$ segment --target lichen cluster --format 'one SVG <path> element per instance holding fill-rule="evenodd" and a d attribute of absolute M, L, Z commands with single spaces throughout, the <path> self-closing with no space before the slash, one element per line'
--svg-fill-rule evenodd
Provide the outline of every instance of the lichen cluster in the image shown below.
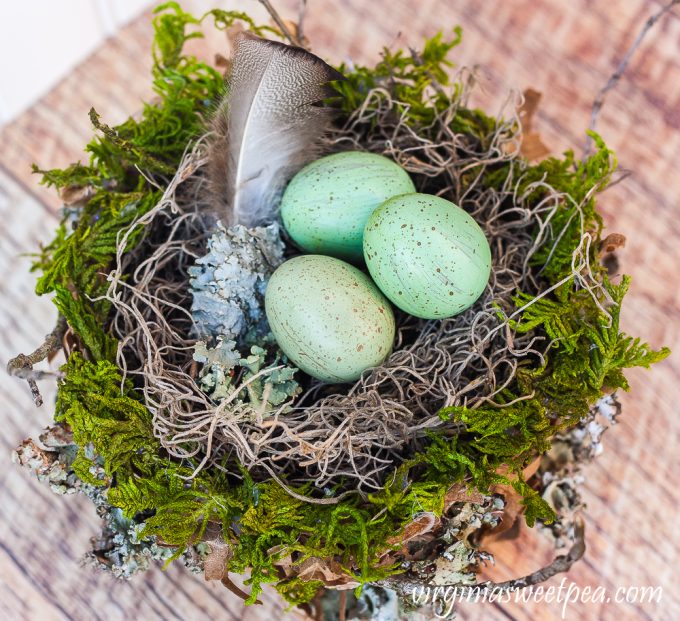
<path fill-rule="evenodd" d="M 198 258 L 195 265 L 189 269 L 190 282 L 193 296 L 192 311 L 199 337 L 210 338 L 220 335 L 226 340 L 257 343 L 268 335 L 264 310 L 264 295 L 267 280 L 275 268 L 283 262 L 284 245 L 280 238 L 277 224 L 250 230 L 240 225 L 226 229 L 220 224 L 208 241 L 206 254 Z"/>
<path fill-rule="evenodd" d="M 264 308 L 264 294 L 269 277 L 275 268 L 283 262 L 284 247 L 277 224 L 251 229 L 239 225 L 226 229 L 218 222 L 215 230 L 208 240 L 207 253 L 196 260 L 195 265 L 189 268 L 192 301 L 191 309 L 195 332 L 199 338 L 194 347 L 193 359 L 201 365 L 199 382 L 202 390 L 218 404 L 237 390 L 234 379 L 239 378 L 247 388 L 238 392 L 237 400 L 248 401 L 253 410 L 263 414 L 291 399 L 301 391 L 294 377 L 296 369 L 287 365 L 281 365 L 277 355 L 272 355 L 261 345 L 272 345 L 273 341 L 267 325 Z"/>
<path fill-rule="evenodd" d="M 460 184 L 482 188 L 512 187 L 525 203 L 540 204 L 550 187 L 562 198 L 529 233 L 537 248 L 530 258 L 535 279 L 544 284 L 542 295 L 517 290 L 514 307 L 496 307 L 506 329 L 543 339 L 551 344 L 542 354 L 530 353 L 491 403 L 473 409 L 460 404 L 439 410 L 440 428 L 429 433 L 422 449 L 409 454 L 374 493 L 344 496 L 332 504 L 307 503 L 304 496 L 320 496 L 311 486 L 296 485 L 294 497 L 273 480 L 255 480 L 248 471 L 225 458 L 223 466 L 199 469 L 202 456 L 197 450 L 180 460 L 169 457 L 154 433 L 152 417 L 139 386 L 119 368 L 107 276 L 124 239 L 125 253 L 137 247 L 146 235 L 143 227 L 130 227 L 161 200 L 160 187 L 174 175 L 188 146 L 204 132 L 205 121 L 223 93 L 223 77 L 216 69 L 183 52 L 185 40 L 202 35 L 195 29 L 203 23 L 170 2 L 156 10 L 153 77 L 156 97 L 135 117 L 114 128 L 105 125 L 94 111 L 89 115 L 98 134 L 86 148 L 91 161 L 62 170 L 42 171 L 43 182 L 58 189 L 69 207 L 54 240 L 44 248 L 34 266 L 40 273 L 37 294 L 55 293 L 55 304 L 69 326 L 69 337 L 76 345 L 63 368 L 54 418 L 71 429 L 73 444 L 67 473 L 93 489 L 111 511 L 118 511 L 135 540 L 172 547 L 175 559 L 209 536 L 229 546 L 228 571 L 249 574 L 250 602 L 255 601 L 264 583 L 272 583 L 289 602 L 308 602 L 323 583 L 319 580 L 302 581 L 293 574 L 281 579 L 280 564 L 300 565 L 311 559 L 331 559 L 348 578 L 361 585 L 404 571 L 394 538 L 423 511 L 442 516 L 448 491 L 455 482 L 487 495 L 492 485 L 508 485 L 521 495 L 527 523 L 553 520 L 553 510 L 522 475 L 526 465 L 550 447 L 553 436 L 578 424 L 598 398 L 627 385 L 623 370 L 632 366 L 648 366 L 668 354 L 666 349 L 656 352 L 620 331 L 618 317 L 629 280 L 612 283 L 600 260 L 602 221 L 596 210 L 596 194 L 607 185 L 615 165 L 612 154 L 596 136 L 598 151 L 581 162 L 570 153 L 535 164 L 522 163 L 520 179 L 509 179 L 518 169 L 505 161 L 467 171 Z M 338 86 L 342 121 L 361 108 L 366 140 L 376 139 L 369 116 L 383 104 L 367 95 L 383 88 L 394 103 L 393 115 L 415 132 L 426 136 L 435 116 L 445 114 L 460 85 L 447 83 L 448 56 L 460 37 L 449 40 L 439 35 L 426 42 L 420 55 L 386 51 L 377 67 L 346 70 L 348 80 Z M 238 354 L 223 341 L 221 352 L 198 345 L 197 358 L 208 370 L 199 379 L 218 402 L 224 378 L 237 364 L 255 375 L 262 364 L 258 350 Z M 490 134 L 499 121 L 480 111 L 458 106 L 449 120 L 451 130 L 461 137 L 461 148 Z M 261 34 L 277 32 L 256 26 L 243 14 L 215 10 L 208 13 L 220 29 L 240 21 Z M 289 397 L 296 392 L 291 377 L 278 377 L 274 389 Z M 509 200 L 504 218 L 510 216 L 515 204 Z M 461 550 L 451 540 L 451 557 Z M 575 265 L 575 257 L 585 257 L 584 266 Z M 263 385 L 252 398 L 263 399 Z M 118 573 L 129 573 L 121 559 Z M 588 279 L 577 277 L 587 267 Z"/>
<path fill-rule="evenodd" d="M 111 505 L 108 501 L 105 487 L 87 483 L 75 473 L 71 465 L 79 450 L 68 427 L 58 422 L 44 431 L 40 437 L 41 447 L 31 440 L 24 441 L 13 453 L 13 460 L 31 470 L 39 480 L 47 484 L 54 493 L 61 495 L 83 493 L 91 500 L 103 522 L 102 532 L 93 542 L 92 550 L 84 558 L 97 567 L 106 567 L 118 578 L 131 578 L 135 573 L 148 569 L 154 561 L 166 561 L 173 553 L 172 548 L 160 546 L 154 538 L 142 535 L 144 524 L 125 517 L 120 509 Z M 103 468 L 93 464 L 89 471 L 94 477 L 103 478 Z M 187 555 L 187 566 L 195 565 Z"/>

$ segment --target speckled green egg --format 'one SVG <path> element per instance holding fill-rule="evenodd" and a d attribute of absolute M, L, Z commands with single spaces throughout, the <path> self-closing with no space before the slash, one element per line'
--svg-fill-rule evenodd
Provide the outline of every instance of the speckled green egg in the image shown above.
<path fill-rule="evenodd" d="M 470 307 L 484 291 L 490 275 L 491 263 L 490 247 L 481 228 L 469 214 L 451 202 L 439 197 L 417 193 L 391 198 L 374 211 L 368 220 L 364 235 L 364 252 L 369 272 L 384 294 L 399 308 L 412 315 L 428 319 L 452 317 Z"/>
<path fill-rule="evenodd" d="M 290 182 L 283 195 L 281 205 L 281 215 L 284 226 L 295 243 L 305 251 L 333 256 L 355 263 L 363 261 L 362 241 L 365 224 L 371 213 L 386 199 L 402 194 L 415 192 L 415 188 L 408 174 L 395 162 L 385 157 L 370 153 L 350 151 L 326 156 L 311 163 L 301 170 Z"/>
<path fill-rule="evenodd" d="M 302 255 L 286 261 L 271 276 L 265 294 L 266 315 L 273 334 L 280 348 L 295 365 L 310 375 L 325 382 L 346 382 L 358 379 L 364 370 L 381 364 L 391 351 L 395 334 L 395 322 L 390 304 L 368 276 L 353 266 L 336 258 L 318 255 Z"/>

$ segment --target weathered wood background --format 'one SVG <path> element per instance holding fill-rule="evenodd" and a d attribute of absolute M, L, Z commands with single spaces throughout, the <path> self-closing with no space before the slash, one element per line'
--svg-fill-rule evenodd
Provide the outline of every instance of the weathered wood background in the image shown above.
<path fill-rule="evenodd" d="M 582 147 L 592 100 L 635 37 L 644 20 L 661 5 L 652 0 L 514 0 L 510 2 L 463 0 L 310 0 L 306 28 L 316 53 L 334 61 L 350 58 L 363 62 L 375 60 L 382 46 L 418 44 L 423 36 L 461 24 L 465 43 L 455 52 L 459 64 L 478 67 L 477 104 L 499 110 L 509 90 L 533 87 L 545 93 L 536 125 L 553 151 Z M 270 596 L 263 607 L 244 609 L 236 597 L 174 566 L 164 573 L 157 568 L 127 584 L 78 565 L 98 522 L 86 498 L 58 498 L 9 461 L 10 450 L 29 434 L 36 436 L 50 418 L 50 406 L 35 410 L 24 385 L 2 376 L 3 406 L 0 441 L 0 618 L 9 620 L 226 619 L 279 619 L 283 608 Z M 587 556 L 567 576 L 579 586 L 615 588 L 621 586 L 662 585 L 662 604 L 572 604 L 565 618 L 591 620 L 680 619 L 677 568 L 679 542 L 677 516 L 680 503 L 678 457 L 680 363 L 675 355 L 651 371 L 630 372 L 631 393 L 623 395 L 624 413 L 619 426 L 606 434 L 606 452 L 587 473 Z M 632 176 L 606 193 L 601 202 L 609 228 L 630 239 L 619 258 L 634 282 L 624 310 L 623 327 L 659 346 L 666 344 L 680 351 L 680 211 L 680 18 L 667 14 L 641 46 L 619 86 L 609 97 L 597 127 Z M 108 123 L 120 122 L 149 96 L 150 14 L 145 14 L 113 38 L 34 107 L 0 133 L 0 211 L 2 215 L 0 355 L 4 364 L 14 352 L 30 350 L 51 327 L 54 313 L 49 301 L 34 298 L 26 254 L 49 237 L 56 223 L 58 203 L 30 174 L 30 163 L 58 168 L 78 159 L 91 133 L 86 111 L 94 105 Z M 534 531 L 496 549 L 497 565 L 488 572 L 500 579 L 531 571 L 550 559 L 550 546 Z M 465 605 L 461 608 L 460 619 L 564 619 L 559 604 Z M 224 46 L 221 37 L 195 43 L 196 53 L 207 58 Z M 219 6 L 245 9 L 262 16 L 262 8 L 253 0 L 232 0 Z M 287 18 L 297 15 L 296 0 L 276 2 Z M 196 0 L 187 4 L 200 13 L 215 2 Z M 35 41 L 36 54 L 50 53 Z"/>

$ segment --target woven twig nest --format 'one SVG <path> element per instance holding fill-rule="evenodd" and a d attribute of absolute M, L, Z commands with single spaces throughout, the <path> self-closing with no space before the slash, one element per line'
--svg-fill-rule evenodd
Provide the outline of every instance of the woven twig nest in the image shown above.
<path fill-rule="evenodd" d="M 603 236 L 594 200 L 614 174 L 613 156 L 596 136 L 596 152 L 582 160 L 546 158 L 540 141 L 523 142 L 535 98 L 510 97 L 504 110 L 492 117 L 468 106 L 474 76 L 464 71 L 447 79 L 446 56 L 457 40 L 431 39 L 422 53 L 387 54 L 376 68 L 341 68 L 348 76 L 326 151 L 360 150 L 384 155 L 406 169 L 420 192 L 443 196 L 466 210 L 483 229 L 492 250 L 492 276 L 481 298 L 468 311 L 447 320 L 422 320 L 397 312 L 397 335 L 391 357 L 352 384 L 326 385 L 297 371 L 273 379 L 275 372 L 291 368 L 265 328 L 224 374 L 218 341 L 198 343 L 194 280 L 215 276 L 205 249 L 220 247 L 224 264 L 248 266 L 262 285 L 276 265 L 298 252 L 277 226 L 251 231 L 223 228 L 209 208 L 206 175 L 209 162 L 205 121 L 222 91 L 221 73 L 179 52 L 193 19 L 171 6 L 157 16 L 155 83 L 159 98 L 137 119 L 111 129 L 90 115 L 102 135 L 90 145 L 91 165 L 44 173 L 46 181 L 58 187 L 66 205 L 63 228 L 36 265 L 43 271 L 37 292 L 55 291 L 61 321 L 41 350 L 13 361 L 12 369 L 36 384 L 32 364 L 62 346 L 69 360 L 61 371 L 55 426 L 42 435 L 44 448 L 28 440 L 16 454 L 61 493 L 79 489 L 94 499 L 107 525 L 89 558 L 127 577 L 153 559 L 178 558 L 254 602 L 264 582 L 271 582 L 290 602 L 307 604 L 322 587 L 344 590 L 362 586 L 369 601 L 381 587 L 406 595 L 425 585 L 473 586 L 486 538 L 507 530 L 522 513 L 531 526 L 539 519 L 569 551 L 544 570 L 500 588 L 529 585 L 568 568 L 585 550 L 574 473 L 598 451 L 603 418 L 612 421 L 618 407 L 611 393 L 626 386 L 622 368 L 649 364 L 663 355 L 619 332 L 618 313 L 628 280 L 615 285 L 604 263 L 623 239 Z M 233 584 L 228 573 L 250 574 L 250 596 Z M 217 26 L 231 26 L 240 16 L 213 11 Z M 228 286 L 246 286 L 234 275 Z"/>

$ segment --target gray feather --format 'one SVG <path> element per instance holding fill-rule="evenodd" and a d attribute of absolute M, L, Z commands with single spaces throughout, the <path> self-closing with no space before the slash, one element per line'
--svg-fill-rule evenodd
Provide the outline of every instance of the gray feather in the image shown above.
<path fill-rule="evenodd" d="M 265 225 L 275 220 L 282 190 L 291 176 L 316 156 L 320 139 L 330 123 L 331 111 L 317 104 L 333 93 L 328 83 L 342 78 L 341 74 L 317 57 L 303 49 L 260 38 L 248 33 L 239 33 L 234 40 L 231 71 L 228 81 L 228 91 L 213 120 L 213 139 L 210 152 L 210 183 L 218 205 L 218 214 L 231 225 L 240 224 L 248 227 Z"/>

